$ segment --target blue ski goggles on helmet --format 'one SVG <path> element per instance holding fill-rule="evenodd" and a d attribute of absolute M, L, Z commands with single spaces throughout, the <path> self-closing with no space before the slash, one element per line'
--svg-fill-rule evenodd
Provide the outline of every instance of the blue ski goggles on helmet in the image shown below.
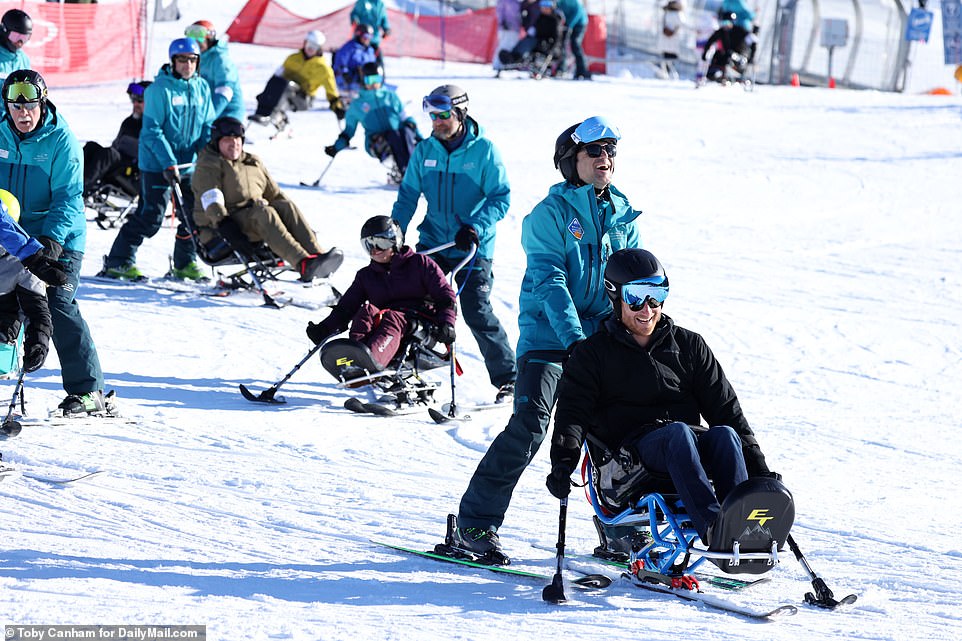
<path fill-rule="evenodd" d="M 372 86 L 376 84 L 380 84 L 384 81 L 380 74 L 373 74 L 371 75 L 367 75 L 363 77 L 363 82 L 365 86 Z"/>
<path fill-rule="evenodd" d="M 641 311 L 646 305 L 653 308 L 660 307 L 666 299 L 669 291 L 668 279 L 663 276 L 655 276 L 637 280 L 622 285 L 621 294 L 623 302 L 633 311 Z"/>
<path fill-rule="evenodd" d="M 452 110 L 454 106 L 450 97 L 445 95 L 430 95 L 423 98 L 422 108 L 425 113 L 435 113 L 448 112 Z"/>
<path fill-rule="evenodd" d="M 39 102 L 41 98 L 40 92 L 37 86 L 29 82 L 23 81 L 11 83 L 6 89 L 4 96 L 5 102 Z"/>
<path fill-rule="evenodd" d="M 604 117 L 595 116 L 587 119 L 580 124 L 571 135 L 571 139 L 578 144 L 585 144 L 594 142 L 605 139 L 617 141 L 621 139 L 621 133 L 617 126 L 616 126 Z"/>

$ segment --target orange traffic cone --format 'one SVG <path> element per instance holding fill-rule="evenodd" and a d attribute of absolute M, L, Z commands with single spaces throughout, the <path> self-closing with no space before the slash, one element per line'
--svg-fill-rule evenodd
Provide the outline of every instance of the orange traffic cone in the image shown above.
<path fill-rule="evenodd" d="M 799 76 L 797 73 L 793 73 L 791 77 L 791 81 L 790 82 L 791 86 L 795 87 L 799 87 L 800 85 L 800 81 Z"/>
<path fill-rule="evenodd" d="M 828 83 L 828 88 L 832 89 L 836 88 L 836 83 L 834 78 L 830 76 Z"/>

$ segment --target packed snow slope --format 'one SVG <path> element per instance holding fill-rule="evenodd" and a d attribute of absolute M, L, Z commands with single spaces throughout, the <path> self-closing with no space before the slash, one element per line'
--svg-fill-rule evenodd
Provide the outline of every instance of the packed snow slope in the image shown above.
<path fill-rule="evenodd" d="M 858 603 L 834 614 L 803 607 L 795 617 L 764 625 L 617 584 L 605 592 L 568 591 L 567 606 L 544 604 L 540 584 L 404 556 L 370 544 L 372 537 L 426 548 L 439 541 L 478 460 L 509 417 L 506 409 L 480 413 L 470 422 L 439 427 L 422 414 L 386 419 L 351 415 L 340 407 L 347 396 L 313 358 L 282 388 L 286 406 L 249 404 L 236 390 L 241 382 L 259 392 L 282 378 L 310 349 L 303 327 L 326 313 L 299 308 L 265 309 L 250 295 L 218 299 L 83 281 L 78 298 L 97 343 L 109 389 L 116 390 L 127 420 L 86 421 L 66 426 L 27 425 L 17 438 L 0 442 L 4 460 L 28 474 L 72 476 L 101 469 L 105 475 L 60 488 L 25 477 L 0 482 L 0 622 L 7 624 L 203 624 L 213 640 L 646 638 L 915 640 L 959 638 L 962 567 L 958 488 L 962 479 L 958 390 L 962 375 L 962 123 L 960 98 L 765 87 L 756 91 L 604 77 L 589 83 L 493 77 L 488 67 L 389 58 L 388 75 L 426 133 L 431 125 L 419 108 L 422 96 L 440 83 L 455 82 L 469 91 L 470 111 L 501 150 L 512 185 L 511 210 L 498 227 L 493 303 L 514 342 L 519 284 L 526 264 L 519 240 L 521 220 L 560 177 L 551 162 L 554 139 L 565 127 L 590 115 L 603 114 L 622 126 L 614 182 L 639 210 L 643 243 L 664 262 L 673 286 L 665 310 L 680 324 L 703 334 L 726 369 L 772 468 L 782 473 L 796 500 L 795 536 L 812 565 L 838 595 L 858 593 Z M 251 128 L 248 143 L 307 214 L 324 244 L 343 248 L 348 258 L 331 282 L 343 291 L 366 261 L 357 234 L 366 217 L 389 213 L 397 192 L 385 186 L 386 171 L 360 149 L 339 154 L 319 189 L 304 189 L 330 162 L 321 150 L 339 131 L 324 102 L 314 111 L 293 114 L 293 136 L 270 141 L 264 128 Z M 517 565 L 552 574 L 559 504 L 543 488 L 549 458 L 544 447 L 520 481 L 500 536 Z M 123 83 L 51 92 L 51 97 L 80 139 L 109 143 L 128 108 Z M 738 597 L 750 604 L 800 603 L 810 583 L 788 551 L 769 582 Z M 183 20 L 152 27 L 155 65 L 186 24 L 204 17 L 225 29 L 241 3 L 181 2 Z M 464 375 L 457 382 L 459 402 L 487 402 L 495 396 L 469 331 L 458 321 Z M 234 44 L 248 106 L 287 51 Z M 27 412 L 42 417 L 64 397 L 54 354 L 27 382 Z M 568 552 L 586 555 L 596 543 L 588 506 L 575 492 L 568 517 Z M 140 266 L 155 277 L 166 272 L 174 234 L 167 226 L 137 255 Z M 90 223 L 84 275 L 93 275 L 115 236 Z M 440 399 L 451 395 L 445 371 Z"/>

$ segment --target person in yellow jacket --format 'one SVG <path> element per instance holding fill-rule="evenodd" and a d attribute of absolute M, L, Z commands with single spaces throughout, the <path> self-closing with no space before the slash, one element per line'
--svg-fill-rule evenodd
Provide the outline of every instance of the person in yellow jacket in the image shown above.
<path fill-rule="evenodd" d="M 335 247 L 325 251 L 318 243 L 316 236 L 300 209 L 285 195 L 259 158 L 243 150 L 244 125 L 235 118 L 223 116 L 212 123 L 211 142 L 199 153 L 191 186 L 194 192 L 194 216 L 201 242 L 205 244 L 219 234 L 237 251 L 245 254 L 250 242 L 262 241 L 292 269 L 298 272 L 301 281 L 310 282 L 315 278 L 326 278 L 340 266 L 343 260 L 343 252 Z"/>
<path fill-rule="evenodd" d="M 257 110 L 250 119 L 261 124 L 272 122 L 281 130 L 287 123 L 286 111 L 302 111 L 310 109 L 317 94 L 323 88 L 331 110 L 340 121 L 345 117 L 346 108 L 339 95 L 331 65 L 325 58 L 322 47 L 326 41 L 324 33 L 313 29 L 305 37 L 302 48 L 287 57 L 282 65 L 269 80 L 262 93 L 257 96 Z"/>

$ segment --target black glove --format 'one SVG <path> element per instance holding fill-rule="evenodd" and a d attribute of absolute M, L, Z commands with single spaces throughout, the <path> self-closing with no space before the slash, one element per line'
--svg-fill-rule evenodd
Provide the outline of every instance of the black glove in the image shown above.
<path fill-rule="evenodd" d="M 21 261 L 26 268 L 49 286 L 56 287 L 62 286 L 67 283 L 68 278 L 63 266 L 57 260 L 52 260 L 44 255 L 45 251 L 40 251 L 26 258 Z"/>
<path fill-rule="evenodd" d="M 743 454 L 749 478 L 750 477 L 768 476 L 771 473 L 768 467 L 763 453 L 757 444 L 743 448 Z"/>
<path fill-rule="evenodd" d="M 39 341 L 26 345 L 23 357 L 23 369 L 27 372 L 33 372 L 40 368 L 43 364 L 47 356 L 49 349 L 49 337 L 42 335 Z"/>
<path fill-rule="evenodd" d="M 38 240 L 43 246 L 47 257 L 53 260 L 57 260 L 62 256 L 63 248 L 61 244 L 55 240 L 46 236 L 40 236 Z"/>
<path fill-rule="evenodd" d="M 546 478 L 546 486 L 551 494 L 558 499 L 566 498 L 570 493 L 571 482 L 569 469 L 563 465 L 557 465 L 552 468 L 551 472 Z"/>
<path fill-rule="evenodd" d="M 337 98 L 330 102 L 330 109 L 335 115 L 338 120 L 344 120 L 346 113 L 346 109 L 341 98 Z"/>
<path fill-rule="evenodd" d="M 5 315 L 0 320 L 0 343 L 14 344 L 17 339 L 23 323 L 17 315 L 13 317 L 8 317 Z M 14 296 L 15 301 L 15 295 L 11 293 L 10 296 Z"/>
<path fill-rule="evenodd" d="M 172 165 L 163 170 L 163 177 L 166 182 L 169 183 L 180 180 L 180 173 L 178 167 Z"/>
<path fill-rule="evenodd" d="M 440 342 L 446 345 L 454 343 L 456 335 L 455 334 L 455 328 L 452 324 L 446 323 L 437 327 L 435 331 L 435 338 Z"/>
<path fill-rule="evenodd" d="M 308 337 L 316 346 L 328 338 L 329 334 L 323 323 L 314 323 L 309 321 L 306 331 Z"/>
<path fill-rule="evenodd" d="M 324 147 L 324 152 L 332 158 L 335 157 L 338 152 L 335 145 L 329 145 Z"/>
<path fill-rule="evenodd" d="M 457 248 L 463 251 L 467 251 L 471 249 L 472 245 L 479 245 L 479 238 L 477 233 L 471 225 L 464 224 L 456 234 L 454 239 Z"/>

